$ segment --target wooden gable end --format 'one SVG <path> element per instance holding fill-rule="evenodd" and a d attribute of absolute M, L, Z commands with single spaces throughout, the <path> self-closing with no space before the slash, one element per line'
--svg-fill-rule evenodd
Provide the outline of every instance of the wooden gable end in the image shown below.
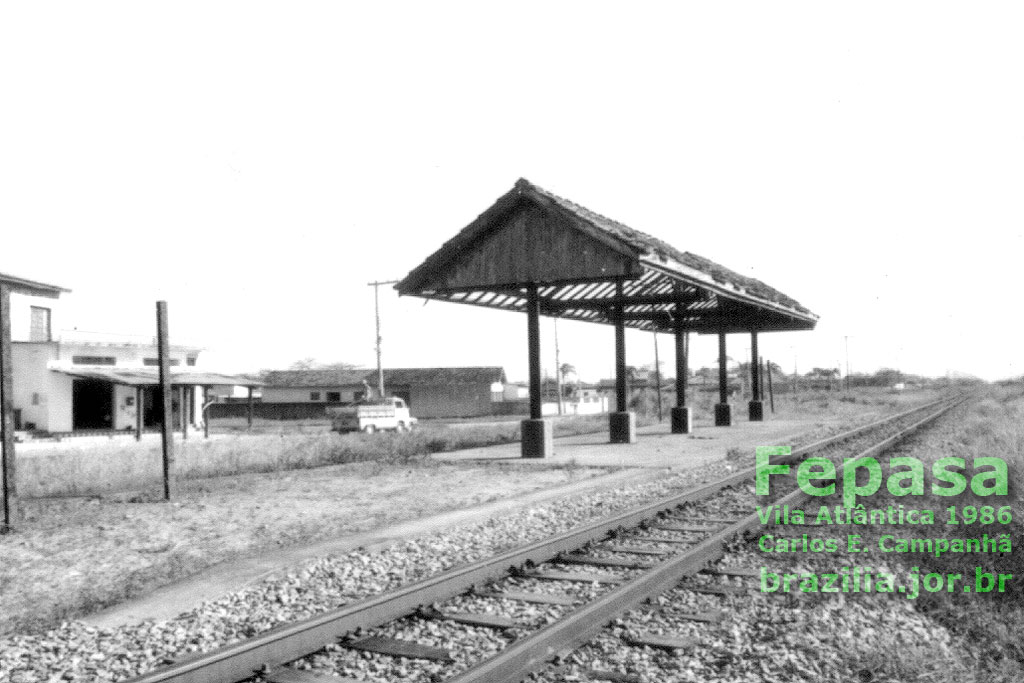
<path fill-rule="evenodd" d="M 497 285 L 518 285 L 532 282 L 543 283 L 582 279 L 604 279 L 635 274 L 640 269 L 636 257 L 613 247 L 592 235 L 593 228 L 583 225 L 579 217 L 523 199 L 499 218 L 446 266 L 421 286 L 426 289 L 449 289 L 484 288 Z"/>

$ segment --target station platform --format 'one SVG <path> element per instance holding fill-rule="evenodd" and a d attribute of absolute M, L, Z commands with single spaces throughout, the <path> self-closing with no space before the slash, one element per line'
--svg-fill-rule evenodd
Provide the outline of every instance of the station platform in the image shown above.
<path fill-rule="evenodd" d="M 817 417 L 801 419 L 773 419 L 761 422 L 737 421 L 730 427 L 715 427 L 712 420 L 696 420 L 691 434 L 671 434 L 668 422 L 638 428 L 636 444 L 610 444 L 607 430 L 588 434 L 554 438 L 554 455 L 547 458 L 521 458 L 520 442 L 436 454 L 431 457 L 442 461 L 457 462 L 515 460 L 527 465 L 532 463 L 542 466 L 571 461 L 583 466 L 661 468 L 690 468 L 705 462 L 719 460 L 734 448 L 748 454 L 753 465 L 756 446 L 788 446 L 794 437 L 837 422 L 837 418 Z"/>

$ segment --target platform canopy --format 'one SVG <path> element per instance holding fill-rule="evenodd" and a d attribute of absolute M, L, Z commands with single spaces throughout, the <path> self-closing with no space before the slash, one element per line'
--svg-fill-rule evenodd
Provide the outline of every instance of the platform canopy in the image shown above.
<path fill-rule="evenodd" d="M 619 304 L 624 326 L 668 333 L 682 329 L 702 333 L 813 330 L 818 317 L 793 299 L 758 280 L 743 276 L 698 255 L 678 250 L 660 240 L 605 217 L 521 179 L 502 197 L 395 286 L 400 294 L 515 311 L 526 311 L 529 290 L 535 287 L 542 315 L 615 325 Z"/>

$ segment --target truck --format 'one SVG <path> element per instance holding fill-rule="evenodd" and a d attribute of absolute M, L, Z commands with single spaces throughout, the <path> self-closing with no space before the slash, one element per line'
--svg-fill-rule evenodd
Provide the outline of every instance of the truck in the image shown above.
<path fill-rule="evenodd" d="M 332 422 L 332 431 L 343 433 L 359 431 L 369 434 L 384 430 L 400 432 L 411 430 L 418 420 L 411 416 L 409 408 L 403 399 L 396 397 L 388 397 L 383 399 L 362 401 L 351 405 L 329 408 L 328 413 Z"/>

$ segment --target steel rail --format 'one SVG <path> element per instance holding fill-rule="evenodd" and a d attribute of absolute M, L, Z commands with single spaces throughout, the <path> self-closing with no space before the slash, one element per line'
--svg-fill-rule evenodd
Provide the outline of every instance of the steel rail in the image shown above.
<path fill-rule="evenodd" d="M 233 683 L 308 655 L 359 629 L 369 629 L 412 614 L 421 606 L 450 599 L 476 586 L 507 577 L 510 568 L 542 563 L 562 553 L 605 538 L 613 531 L 638 525 L 664 511 L 704 499 L 729 486 L 752 480 L 755 468 L 746 468 L 719 480 L 698 486 L 630 511 L 599 520 L 546 539 L 412 583 L 387 593 L 358 601 L 314 617 L 268 630 L 252 638 L 204 653 L 186 656 L 170 665 L 130 679 L 124 683 Z M 776 457 L 772 462 L 785 462 L 798 459 L 949 400 L 940 399 L 795 449 L 789 456 Z"/>
<path fill-rule="evenodd" d="M 761 525 L 759 515 L 755 512 L 709 537 L 690 549 L 668 559 L 631 581 L 594 600 L 562 619 L 509 646 L 493 657 L 448 680 L 447 683 L 518 683 L 531 673 L 544 666 L 554 657 L 583 645 L 594 637 L 613 619 L 649 598 L 654 597 L 674 587 L 682 577 L 696 573 L 725 555 L 724 545 L 731 537 Z M 854 459 L 871 457 L 885 450 L 961 403 L 965 399 L 957 399 L 893 435 L 859 453 Z M 812 497 L 798 489 L 775 501 L 777 505 L 799 505 Z"/>

